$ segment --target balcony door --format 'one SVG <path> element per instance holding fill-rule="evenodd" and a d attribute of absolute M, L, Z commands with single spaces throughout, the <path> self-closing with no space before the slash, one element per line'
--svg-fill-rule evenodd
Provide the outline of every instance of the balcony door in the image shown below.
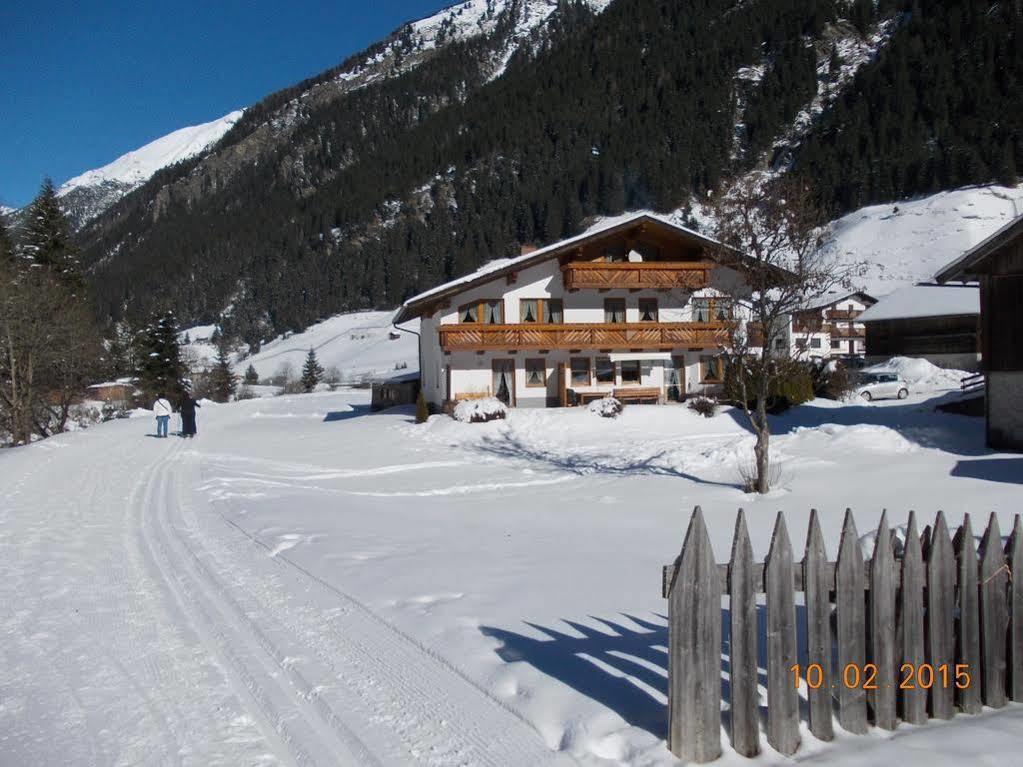
<path fill-rule="evenodd" d="M 682 402 L 685 396 L 685 374 L 684 357 L 678 356 L 673 356 L 670 363 L 665 366 L 665 385 L 666 389 L 665 393 L 667 401 Z"/>
<path fill-rule="evenodd" d="M 492 364 L 492 390 L 495 397 L 510 407 L 515 407 L 514 359 L 493 359 Z"/>

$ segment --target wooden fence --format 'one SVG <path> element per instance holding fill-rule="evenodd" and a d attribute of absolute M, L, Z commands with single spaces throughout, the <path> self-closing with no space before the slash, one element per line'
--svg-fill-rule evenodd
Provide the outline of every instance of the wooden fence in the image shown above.
<path fill-rule="evenodd" d="M 799 691 L 806 690 L 809 731 L 822 741 L 833 738 L 833 714 L 848 733 L 865 734 L 870 724 L 891 731 L 901 721 L 924 725 L 929 717 L 949 720 L 959 711 L 977 714 L 983 705 L 1000 708 L 1009 700 L 1023 701 L 1023 577 L 1012 576 L 1023 571 L 1023 528 L 1018 514 L 1005 548 L 994 513 L 978 548 L 968 515 L 952 537 L 941 511 L 921 536 L 911 512 L 901 546 L 882 514 L 872 556 L 865 560 L 851 510 L 847 509 L 836 562 L 829 562 L 816 511 L 811 513 L 802 563 L 795 562 L 783 514 L 778 514 L 766 562 L 755 564 L 743 511 L 738 513 L 729 564 L 717 565 L 700 507 L 695 507 L 678 560 L 664 569 L 662 591 L 669 600 L 669 747 L 680 759 L 704 763 L 721 755 L 723 624 L 727 624 L 729 723 L 731 746 L 743 757 L 759 753 L 761 706 L 758 690 L 761 657 L 766 671 L 766 735 L 770 746 L 790 756 L 799 748 Z M 757 613 L 758 593 L 767 601 L 762 640 Z M 796 590 L 805 592 L 804 608 L 797 626 Z M 805 630 L 806 653 L 799 658 L 797 641 Z M 726 618 L 722 612 L 722 596 L 730 598 Z"/>

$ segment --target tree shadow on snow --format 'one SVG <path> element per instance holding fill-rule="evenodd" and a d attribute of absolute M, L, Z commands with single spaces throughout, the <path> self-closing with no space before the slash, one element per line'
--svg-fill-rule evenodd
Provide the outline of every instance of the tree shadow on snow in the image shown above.
<path fill-rule="evenodd" d="M 668 631 L 666 615 L 656 615 L 654 621 L 623 613 L 624 622 L 591 617 L 588 624 L 563 618 L 563 623 L 575 633 L 526 621 L 527 625 L 544 637 L 540 639 L 497 627 L 481 626 L 481 633 L 502 642 L 496 653 L 506 663 L 524 662 L 617 713 L 626 722 L 663 739 L 667 736 Z M 721 654 L 722 724 L 726 733 L 730 731 L 730 611 L 721 609 L 722 649 Z M 766 606 L 757 605 L 758 639 L 758 708 L 762 727 L 766 727 Z M 807 649 L 804 606 L 796 605 L 797 656 L 801 664 L 807 664 Z M 808 705 L 803 692 L 799 692 L 799 713 L 801 722 L 808 722 Z M 787 669 L 784 682 L 792 684 Z M 601 624 L 599 631 L 591 624 Z"/>
<path fill-rule="evenodd" d="M 976 460 L 958 461 L 949 474 L 958 477 L 966 477 L 996 482 L 1015 484 L 1023 484 L 1023 456 L 1014 458 L 996 458 Z"/>
<path fill-rule="evenodd" d="M 984 425 L 982 420 L 966 418 L 935 411 L 935 399 L 922 403 L 890 404 L 851 403 L 835 408 L 815 407 L 811 405 L 796 406 L 781 414 L 769 417 L 772 436 L 792 434 L 798 428 L 817 428 L 826 424 L 835 424 L 843 426 L 867 425 L 887 427 L 894 430 L 907 440 L 921 447 L 932 448 L 959 455 L 976 456 L 989 454 L 993 452 L 985 446 Z M 744 413 L 739 408 L 730 408 L 726 412 L 740 427 L 752 433 Z"/>
<path fill-rule="evenodd" d="M 561 453 L 526 444 L 521 438 L 507 433 L 487 440 L 476 449 L 499 457 L 546 464 L 556 469 L 581 475 L 603 474 L 608 475 L 647 475 L 676 477 L 707 485 L 735 488 L 741 487 L 735 483 L 710 480 L 681 470 L 667 463 L 664 459 L 668 451 L 664 450 L 644 458 L 629 458 L 613 451 L 601 454 Z"/>

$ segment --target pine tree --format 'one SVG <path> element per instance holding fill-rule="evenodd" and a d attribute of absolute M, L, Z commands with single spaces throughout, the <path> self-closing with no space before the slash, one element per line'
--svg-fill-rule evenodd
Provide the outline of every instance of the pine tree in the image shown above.
<path fill-rule="evenodd" d="M 50 179 L 45 178 L 38 194 L 29 207 L 24 235 L 23 252 L 33 266 L 48 270 L 67 288 L 74 294 L 81 296 L 84 287 L 84 283 L 78 261 L 78 251 L 72 241 L 69 223 L 57 200 L 55 189 Z"/>
<path fill-rule="evenodd" d="M 236 393 L 238 382 L 237 377 L 233 372 L 225 347 L 221 345 L 218 349 L 218 355 L 210 376 L 210 386 L 212 399 L 217 402 L 227 402 Z"/>
<path fill-rule="evenodd" d="M 150 398 L 161 393 L 168 397 L 179 398 L 186 390 L 184 379 L 187 372 L 181 358 L 176 318 L 173 312 L 166 312 L 153 318 L 152 322 L 143 330 L 138 341 L 138 353 L 139 357 L 137 372 L 139 388 Z"/>
<path fill-rule="evenodd" d="M 11 238 L 5 222 L 0 216 L 0 270 L 13 265 L 14 261 L 14 250 Z"/>
<path fill-rule="evenodd" d="M 324 372 L 323 368 L 319 364 L 314 349 L 310 348 L 308 355 L 304 364 L 301 379 L 301 383 L 306 392 L 312 392 L 319 382 Z"/>
<path fill-rule="evenodd" d="M 253 385 L 258 384 L 259 380 L 258 373 L 251 363 L 246 370 L 244 375 L 243 382 L 247 385 Z"/>

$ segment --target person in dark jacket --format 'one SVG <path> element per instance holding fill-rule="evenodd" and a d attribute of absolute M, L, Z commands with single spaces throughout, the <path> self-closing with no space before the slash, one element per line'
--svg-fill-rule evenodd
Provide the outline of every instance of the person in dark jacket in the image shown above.
<path fill-rule="evenodd" d="M 181 434 L 182 437 L 192 438 L 197 434 L 196 421 L 196 408 L 201 407 L 198 402 L 186 393 L 182 398 L 180 408 L 180 413 L 182 425 Z"/>

